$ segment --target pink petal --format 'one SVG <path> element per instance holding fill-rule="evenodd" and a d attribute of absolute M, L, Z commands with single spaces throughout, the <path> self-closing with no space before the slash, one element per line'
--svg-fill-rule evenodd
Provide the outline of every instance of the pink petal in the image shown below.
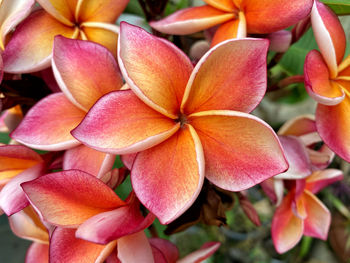
<path fill-rule="evenodd" d="M 292 34 L 290 31 L 286 30 L 281 30 L 269 34 L 267 37 L 270 41 L 270 45 L 269 49 L 272 51 L 282 53 L 287 52 L 292 42 Z"/>
<path fill-rule="evenodd" d="M 152 247 L 152 249 L 155 248 L 159 254 L 158 255 L 162 258 L 160 259 L 164 259 L 166 263 L 175 262 L 176 262 L 179 257 L 179 251 L 177 247 L 174 244 L 167 240 L 159 238 L 150 238 L 149 241 Z M 156 256 L 155 258 L 155 262 L 158 263 Z M 159 263 L 161 262 L 160 260 Z"/>
<path fill-rule="evenodd" d="M 203 261 L 208 258 L 217 251 L 221 244 L 218 242 L 207 242 L 198 250 L 191 253 L 178 261 L 176 262 L 181 263 L 198 263 Z"/>
<path fill-rule="evenodd" d="M 31 245 L 28 249 L 26 254 L 25 263 L 48 263 L 49 261 L 49 246 L 48 244 L 44 244 L 35 242 L 31 244 Z"/>
<path fill-rule="evenodd" d="M 333 169 L 328 169 L 320 171 L 315 171 L 313 174 L 306 178 L 306 187 L 311 193 L 315 194 L 325 187 L 337 181 L 338 181 L 342 180 L 344 176 L 342 171 L 341 170 Z"/>
<path fill-rule="evenodd" d="M 129 154 L 123 155 L 121 156 L 121 160 L 127 169 L 131 170 L 134 162 L 136 158 L 137 154 L 138 153 L 133 153 L 135 154 Z"/>

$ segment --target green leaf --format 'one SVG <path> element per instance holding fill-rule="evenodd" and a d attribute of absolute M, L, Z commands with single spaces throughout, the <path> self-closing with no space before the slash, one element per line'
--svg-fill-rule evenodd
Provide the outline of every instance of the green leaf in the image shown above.
<path fill-rule="evenodd" d="M 322 2 L 328 6 L 338 15 L 346 15 L 350 14 L 350 1 L 348 0 L 321 0 Z"/>
<path fill-rule="evenodd" d="M 1 131 L 0 136 L 0 143 L 7 144 L 8 144 L 11 139 L 12 138 L 10 138 L 8 133 L 2 133 Z"/>
<path fill-rule="evenodd" d="M 142 17 L 144 17 L 144 13 L 138 1 L 139 0 L 130 0 L 130 1 L 127 6 L 125 10 L 124 9 L 124 13 L 129 13 L 138 15 Z"/>

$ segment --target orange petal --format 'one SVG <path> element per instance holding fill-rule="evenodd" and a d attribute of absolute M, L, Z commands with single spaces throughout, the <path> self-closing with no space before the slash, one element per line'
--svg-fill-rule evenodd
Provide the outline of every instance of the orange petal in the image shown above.
<path fill-rule="evenodd" d="M 25 193 L 32 204 L 40 214 L 41 218 L 55 225 L 68 226 L 75 226 L 79 225 L 89 218 L 100 213 L 112 210 L 125 204 L 110 188 L 97 178 L 91 175 L 78 170 L 69 170 L 45 175 L 33 181 L 21 184 Z"/>
<path fill-rule="evenodd" d="M 37 1 L 46 11 L 47 12 L 59 21 L 64 24 L 69 26 L 73 26 L 74 24 L 74 15 L 76 7 L 78 0 L 37 0 Z"/>
<path fill-rule="evenodd" d="M 45 263 L 49 262 L 49 246 L 48 244 L 44 244 L 35 242 L 33 243 L 32 243 L 28 249 L 26 254 L 25 263 Z"/>
<path fill-rule="evenodd" d="M 155 111 L 142 102 L 131 90 L 123 90 L 109 93 L 100 99 L 89 112 L 83 121 L 76 129 L 72 131 L 73 136 L 88 146 L 97 150 L 114 154 L 126 154 L 141 151 L 151 147 L 167 139 L 178 130 L 180 125 L 172 120 Z"/>
<path fill-rule="evenodd" d="M 51 238 L 50 243 L 50 263 L 84 263 L 88 262 L 95 263 L 102 263 L 114 249 L 118 241 L 114 241 L 106 245 L 101 245 L 89 242 L 75 237 L 75 229 L 63 228 L 58 227 L 54 231 Z"/>
<path fill-rule="evenodd" d="M 316 50 L 311 50 L 308 54 L 305 60 L 304 68 L 305 80 L 305 85 L 306 89 L 310 96 L 318 102 L 327 105 L 335 105 L 339 103 L 343 100 L 345 96 L 344 92 L 341 87 L 338 83 L 330 79 L 330 74 L 327 66 L 320 52 Z"/>
<path fill-rule="evenodd" d="M 283 200 L 280 206 L 276 210 L 273 217 L 272 222 L 271 229 L 273 242 L 276 249 L 278 253 L 284 253 L 294 247 L 298 243 L 302 236 L 304 228 L 303 224 L 303 220 L 299 218 L 294 215 L 291 208 L 293 197 L 293 192 L 290 192 Z"/>
<path fill-rule="evenodd" d="M 150 22 L 151 27 L 159 31 L 167 34 L 182 35 L 191 34 L 214 26 L 230 20 L 235 18 L 235 14 L 233 13 L 224 12 L 208 5 L 203 5 L 205 6 L 192 7 L 180 10 L 165 18 L 161 20 L 157 21 Z"/>
<path fill-rule="evenodd" d="M 138 27 L 122 22 L 121 27 L 118 48 L 118 59 L 121 70 L 126 81 L 139 98 L 152 108 L 175 120 L 178 116 L 180 105 L 186 85 L 192 71 L 193 67 L 190 61 L 183 52 L 169 42 L 156 37 L 150 34 Z"/>
<path fill-rule="evenodd" d="M 75 40 L 65 38 L 61 36 L 56 36 L 54 43 L 52 66 L 56 79 L 61 89 L 70 101 L 78 107 L 87 112 L 98 99 L 109 92 L 120 89 L 123 84 L 122 78 L 116 61 L 110 52 L 105 48 L 89 41 Z"/>
<path fill-rule="evenodd" d="M 202 0 L 205 2 L 209 5 L 215 8 L 219 9 L 223 11 L 229 12 L 233 12 L 233 11 L 237 10 L 237 8 L 234 3 L 234 1 L 230 0 Z"/>
<path fill-rule="evenodd" d="M 315 0 L 311 14 L 311 20 L 315 38 L 320 49 L 324 59 L 327 64 L 330 71 L 330 76 L 333 78 L 337 76 L 337 66 L 341 61 L 345 53 L 346 41 L 345 33 L 339 20 L 337 16 L 325 5 L 319 1 Z"/>
<path fill-rule="evenodd" d="M 3 54 L 4 64 L 4 71 L 11 73 L 27 73 L 41 70 L 49 66 L 51 61 L 53 42 L 55 35 L 62 35 L 68 37 L 74 37 L 75 28 L 66 26 L 56 20 L 42 9 L 34 12 L 17 27 Z"/>
<path fill-rule="evenodd" d="M 194 69 L 188 82 L 181 106 L 182 110 L 185 114 L 209 110 L 234 110 L 246 112 L 252 111 L 261 100 L 265 93 L 266 89 L 266 57 L 268 46 L 268 41 L 255 39 L 246 39 L 242 40 L 231 40 L 216 46 L 203 56 Z"/>
<path fill-rule="evenodd" d="M 295 24 L 307 16 L 310 12 L 313 4 L 313 0 L 296 0 L 292 1 L 286 0 L 244 0 L 241 5 L 241 9 L 243 9 L 246 17 L 247 23 L 247 28 L 249 33 L 254 33 L 263 34 L 270 33 L 284 29 Z"/>
<path fill-rule="evenodd" d="M 224 189 L 232 191 L 240 191 L 253 186 L 275 175 L 285 171 L 288 167 L 284 154 L 279 141 L 276 135 L 270 126 L 258 118 L 248 114 L 232 111 L 209 111 L 192 114 L 189 119 L 189 123 L 194 127 L 198 134 L 202 143 L 204 152 L 206 168 L 206 177 L 214 184 Z"/>
<path fill-rule="evenodd" d="M 306 134 L 311 133 L 316 131 L 316 128 L 315 119 L 313 115 L 302 115 L 294 118 L 288 121 L 282 125 L 278 132 L 279 135 L 283 135 L 288 136 L 286 135 L 300 136 Z"/>
<path fill-rule="evenodd" d="M 63 93 L 54 93 L 38 102 L 35 106 L 31 108 L 19 126 L 11 133 L 11 137 L 21 143 L 33 148 L 44 150 L 61 150 L 70 148 L 79 144 L 80 143 L 71 136 L 70 131 L 75 128 L 84 117 L 85 116 L 85 112 L 79 109 L 68 100 Z"/>
<path fill-rule="evenodd" d="M 193 203 L 201 190 L 204 179 L 204 158 L 200 141 L 192 126 L 186 125 L 169 139 L 162 143 L 148 150 L 138 153 L 131 172 L 131 179 L 134 191 L 140 200 L 151 212 L 157 216 L 162 224 L 166 224 L 174 220 L 187 210 Z"/>

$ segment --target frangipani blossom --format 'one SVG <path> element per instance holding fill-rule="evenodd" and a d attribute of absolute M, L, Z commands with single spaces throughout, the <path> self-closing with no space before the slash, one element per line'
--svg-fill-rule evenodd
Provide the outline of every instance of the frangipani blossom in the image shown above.
<path fill-rule="evenodd" d="M 122 22 L 118 48 L 118 58 L 122 73 L 131 90 L 111 92 L 100 99 L 93 107 L 79 126 L 72 132 L 73 136 L 88 146 L 98 150 L 114 154 L 123 154 L 138 153 L 131 169 L 131 179 L 134 191 L 142 203 L 165 224 L 170 222 L 182 214 L 194 201 L 200 192 L 205 176 L 217 186 L 233 191 L 243 190 L 286 170 L 288 166 L 276 135 L 265 122 L 247 113 L 254 109 L 263 97 L 266 89 L 266 55 L 268 44 L 267 40 L 249 39 L 228 41 L 215 47 L 200 60 L 194 69 L 190 61 L 182 52 L 169 42 L 151 35 L 140 28 Z"/>
<path fill-rule="evenodd" d="M 307 55 L 304 67 L 305 81 L 305 86 L 310 96 L 318 102 L 316 113 L 316 124 L 318 132 L 323 140 L 334 152 L 347 161 L 350 161 L 350 88 L 350 55 L 342 62 L 343 57 L 345 53 L 346 40 L 344 31 L 337 16 L 326 6 L 318 1 L 315 1 L 311 14 L 312 25 L 316 40 L 321 51 L 313 50 Z"/>
<path fill-rule="evenodd" d="M 80 1 L 74 0 L 38 0 L 37 2 L 44 8 L 35 11 L 17 27 L 3 54 L 4 59 L 5 71 L 11 73 L 25 73 L 38 71 L 48 67 L 51 62 L 53 41 L 56 35 L 62 35 L 69 38 L 86 40 L 90 40 L 101 44 L 105 46 L 115 55 L 119 28 L 114 23 L 127 5 L 128 0 L 84 0 Z"/>
<path fill-rule="evenodd" d="M 213 46 L 227 39 L 247 37 L 247 33 L 258 34 L 265 34 L 274 32 L 288 27 L 296 23 L 307 16 L 311 11 L 313 0 L 296 0 L 292 1 L 286 0 L 261 0 L 257 1 L 253 0 L 204 0 L 207 5 L 197 7 L 193 7 L 178 11 L 162 20 L 149 23 L 153 28 L 164 33 L 182 35 L 194 33 L 220 24 L 212 41 Z"/>

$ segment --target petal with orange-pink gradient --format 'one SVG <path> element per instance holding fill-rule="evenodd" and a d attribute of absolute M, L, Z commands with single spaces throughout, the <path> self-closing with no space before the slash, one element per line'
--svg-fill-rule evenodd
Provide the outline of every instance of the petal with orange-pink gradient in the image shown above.
<path fill-rule="evenodd" d="M 289 250 L 297 244 L 301 238 L 303 234 L 304 229 L 303 220 L 295 216 L 291 208 L 292 204 L 293 196 L 294 192 L 289 192 L 275 212 L 272 221 L 271 230 L 273 242 L 276 250 L 280 254 L 284 253 Z"/>
<path fill-rule="evenodd" d="M 193 203 L 201 190 L 204 179 L 204 158 L 201 144 L 197 135 L 191 125 L 186 125 L 170 138 L 162 143 L 152 148 L 138 154 L 131 171 L 131 180 L 134 191 L 139 199 L 151 212 L 157 216 L 162 224 L 166 224 L 174 220 L 187 210 Z"/>
<path fill-rule="evenodd" d="M 253 186 L 271 177 L 287 170 L 288 165 L 279 141 L 272 128 L 267 124 L 253 115 L 234 111 L 221 111 L 209 111 L 196 113 L 189 116 L 189 121 L 198 134 L 202 144 L 205 158 L 206 171 L 206 177 L 214 184 L 224 189 L 232 191 L 240 191 Z"/>
<path fill-rule="evenodd" d="M 304 235 L 319 238 L 323 240 L 327 239 L 329 227 L 331 222 L 331 215 L 329 211 L 321 201 L 314 195 L 310 192 L 306 190 L 303 195 L 305 201 L 305 205 L 307 216 L 304 222 Z"/>
<path fill-rule="evenodd" d="M 73 26 L 74 24 L 75 11 L 76 11 L 77 4 L 79 0 L 37 0 L 41 7 L 52 16 L 62 23 L 69 26 Z"/>
<path fill-rule="evenodd" d="M 61 36 L 56 36 L 54 41 L 52 67 L 56 79 L 61 89 L 72 103 L 83 110 L 88 111 L 97 100 L 104 95 L 112 91 L 120 89 L 123 84 L 122 78 L 116 61 L 110 52 L 103 46 L 87 41 L 69 39 Z"/>
<path fill-rule="evenodd" d="M 280 135 L 289 135 L 300 136 L 309 133 L 315 132 L 316 128 L 315 119 L 313 115 L 301 115 L 289 120 L 289 121 L 285 122 L 279 130 L 278 133 Z"/>
<path fill-rule="evenodd" d="M 318 104 L 316 111 L 316 121 L 317 129 L 322 139 L 328 147 L 346 161 L 350 162 L 350 129 L 349 131 L 350 123 L 350 99 L 347 95 L 344 100 L 340 103 L 334 106 L 329 106 Z"/>
<path fill-rule="evenodd" d="M 45 175 L 33 181 L 25 183 L 21 185 L 26 195 L 30 202 L 36 209 L 43 219 L 55 225 L 64 226 L 70 226 L 74 227 L 79 225 L 89 218 L 100 213 L 112 210 L 125 205 L 125 202 L 120 199 L 108 186 L 94 176 L 78 170 L 69 170 Z"/>
<path fill-rule="evenodd" d="M 115 156 L 113 155 L 100 152 L 85 146 L 86 145 L 79 145 L 79 146 L 69 149 L 64 153 L 63 162 L 63 170 L 77 169 L 96 176 L 97 178 L 101 179 L 106 173 L 111 171 L 115 160 Z"/>
<path fill-rule="evenodd" d="M 118 49 L 118 59 L 121 70 L 126 81 L 137 96 L 149 106 L 167 116 L 174 119 L 178 117 L 180 105 L 188 79 L 193 69 L 193 67 L 190 61 L 183 52 L 171 43 L 150 34 L 141 28 L 122 22 L 120 27 L 120 31 Z"/>
<path fill-rule="evenodd" d="M 75 106 L 69 101 L 63 93 L 55 93 L 46 97 L 40 101 L 33 107 L 29 111 L 21 123 L 10 135 L 15 140 L 32 148 L 51 151 L 54 150 L 56 151 L 71 148 L 79 144 L 79 141 L 73 138 L 70 132 L 72 130 L 77 126 L 84 117 L 86 113 Z"/>
<path fill-rule="evenodd" d="M 6 38 L 9 33 L 24 19 L 29 15 L 32 10 L 32 6 L 35 4 L 35 0 L 1 0 L 0 17 L 0 49 L 4 50 L 6 42 Z"/>
<path fill-rule="evenodd" d="M 314 3 L 311 14 L 311 18 L 312 26 L 314 32 L 315 38 L 320 49 L 323 57 L 325 61 L 328 66 L 330 73 L 330 77 L 333 78 L 337 76 L 337 66 L 342 60 L 345 53 L 346 41 L 345 33 L 343 28 L 338 18 L 331 9 L 319 1 L 315 0 Z"/>
<path fill-rule="evenodd" d="M 25 263 L 45 263 L 49 262 L 49 246 L 48 244 L 44 244 L 35 242 L 31 244 L 27 251 L 25 259 Z"/>
<path fill-rule="evenodd" d="M 316 50 L 311 50 L 306 57 L 304 66 L 305 84 L 306 89 L 309 95 L 318 102 L 325 105 L 335 105 L 341 102 L 344 98 L 345 94 L 340 85 L 336 82 L 330 79 L 330 74 L 327 66 L 324 61 L 320 52 Z"/>
<path fill-rule="evenodd" d="M 114 241 L 106 245 L 101 245 L 89 242 L 75 237 L 75 229 L 57 227 L 53 232 L 50 241 L 50 261 L 48 262 L 55 263 L 83 263 L 87 262 L 102 263 L 106 259 L 116 246 L 117 242 L 118 241 Z"/>
<path fill-rule="evenodd" d="M 78 127 L 72 131 L 73 136 L 86 145 L 97 150 L 114 154 L 126 154 L 141 151 L 149 148 L 167 139 L 179 129 L 179 124 L 159 113 L 155 111 L 144 103 L 130 90 L 123 90 L 109 93 L 101 98 L 92 108 Z"/>
<path fill-rule="evenodd" d="M 208 5 L 203 5 L 205 6 L 192 7 L 180 10 L 163 19 L 158 21 L 154 21 L 150 22 L 151 27 L 159 31 L 167 34 L 182 35 L 191 34 L 211 27 L 225 22 L 237 17 L 234 13 L 225 12 Z"/>
<path fill-rule="evenodd" d="M 196 112 L 210 110 L 235 110 L 245 112 L 250 112 L 257 106 L 263 97 L 266 91 L 267 80 L 266 75 L 266 58 L 268 47 L 268 41 L 257 39 L 246 39 L 242 40 L 231 40 L 216 46 L 203 56 L 196 66 L 192 73 L 186 88 L 181 107 L 186 115 Z"/>
<path fill-rule="evenodd" d="M 326 170 L 315 171 L 313 174 L 306 178 L 306 189 L 310 191 L 311 193 L 315 194 L 317 193 L 325 187 L 337 181 L 338 181 L 342 180 L 344 176 L 342 171 L 337 169 L 324 169 Z"/>
<path fill-rule="evenodd" d="M 55 35 L 62 35 L 67 37 L 74 38 L 75 34 L 75 29 L 64 25 L 56 20 L 43 10 L 38 10 L 34 12 L 17 27 L 11 39 L 7 45 L 3 54 L 4 66 L 4 71 L 10 73 L 26 73 L 38 71 L 48 67 L 51 62 L 53 41 Z"/>
<path fill-rule="evenodd" d="M 176 262 L 180 263 L 198 263 L 208 258 L 218 250 L 221 244 L 218 242 L 208 242 L 204 244 L 200 249 L 193 252 L 181 259 Z"/>
<path fill-rule="evenodd" d="M 241 4 L 240 8 L 243 9 L 246 17 L 247 25 L 247 29 L 248 33 L 255 33 L 262 34 L 271 33 L 280 30 L 284 29 L 295 24 L 307 16 L 308 16 L 312 8 L 313 0 L 296 0 L 292 1 L 286 0 L 243 0 Z"/>

